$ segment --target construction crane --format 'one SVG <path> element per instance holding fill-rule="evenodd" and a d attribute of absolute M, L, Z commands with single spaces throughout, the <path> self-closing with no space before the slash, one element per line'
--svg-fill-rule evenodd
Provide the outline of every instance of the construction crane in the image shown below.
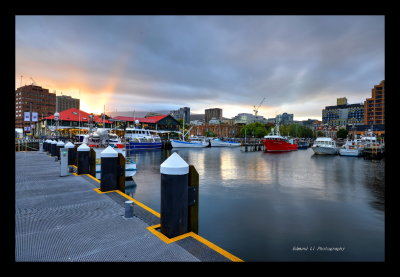
<path fill-rule="evenodd" d="M 255 114 L 256 117 L 258 115 L 258 111 L 261 105 L 264 101 L 266 99 L 265 96 L 259 104 L 257 108 L 254 104 L 254 110 L 253 110 Z"/>
<path fill-rule="evenodd" d="M 32 85 L 36 85 L 36 83 L 32 77 L 29 78 L 33 81 Z"/>

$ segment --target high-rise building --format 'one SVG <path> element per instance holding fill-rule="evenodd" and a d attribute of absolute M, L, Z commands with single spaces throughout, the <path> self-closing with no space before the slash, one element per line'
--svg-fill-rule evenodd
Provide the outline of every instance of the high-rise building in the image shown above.
<path fill-rule="evenodd" d="M 80 99 L 73 98 L 70 96 L 63 95 L 59 96 L 56 96 L 56 101 L 57 105 L 56 106 L 56 110 L 59 112 L 72 108 L 80 109 Z"/>
<path fill-rule="evenodd" d="M 360 103 L 352 104 L 347 104 L 347 100 L 344 96 L 344 98 L 337 98 L 337 104 L 339 105 L 333 106 L 326 106 L 322 111 L 322 123 L 327 124 L 331 126 L 343 126 L 352 124 L 353 125 L 362 125 L 364 120 L 364 105 Z"/>
<path fill-rule="evenodd" d="M 185 122 L 185 123 L 189 124 L 191 120 L 190 107 L 183 107 L 178 110 L 170 111 L 170 115 L 173 117 L 177 120 L 181 119 L 186 121 Z"/>
<path fill-rule="evenodd" d="M 364 125 L 383 125 L 385 121 L 385 106 L 384 108 L 385 100 L 385 82 L 386 81 L 382 80 L 379 85 L 375 85 L 372 89 L 372 98 L 367 98 L 364 102 Z"/>
<path fill-rule="evenodd" d="M 281 114 L 276 116 L 275 120 L 278 124 L 279 121 L 279 124 L 284 125 L 292 124 L 293 122 L 293 114 L 289 114 L 285 112 L 286 113 Z"/>
<path fill-rule="evenodd" d="M 25 132 L 30 132 L 30 125 L 35 123 L 30 121 L 35 121 L 35 119 L 30 118 L 31 112 L 37 114 L 37 120 L 40 120 L 48 116 L 53 115 L 56 111 L 56 93 L 50 93 L 49 90 L 36 85 L 26 85 L 18 88 L 15 92 L 15 103 L 16 107 L 15 110 L 16 114 L 15 119 L 15 128 L 23 128 Z M 24 117 L 25 113 L 29 113 L 29 120 L 24 121 L 26 118 Z"/>
<path fill-rule="evenodd" d="M 212 108 L 210 109 L 205 109 L 205 122 L 207 123 L 212 119 L 221 120 L 222 118 L 222 109 L 218 108 Z"/>

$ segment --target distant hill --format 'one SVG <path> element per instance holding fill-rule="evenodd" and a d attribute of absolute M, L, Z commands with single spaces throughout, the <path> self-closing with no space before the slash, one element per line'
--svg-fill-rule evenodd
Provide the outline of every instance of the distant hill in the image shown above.
<path fill-rule="evenodd" d="M 191 121 L 198 120 L 204 120 L 205 118 L 205 114 L 199 114 L 191 113 L 190 115 L 190 119 Z"/>
<path fill-rule="evenodd" d="M 133 117 L 135 114 L 135 117 L 145 117 L 148 113 L 152 113 L 165 114 L 169 114 L 169 111 L 165 110 L 162 110 L 158 111 L 135 111 L 134 115 L 133 112 L 134 111 L 125 111 L 109 112 L 109 114 L 111 117 L 122 116 Z"/>

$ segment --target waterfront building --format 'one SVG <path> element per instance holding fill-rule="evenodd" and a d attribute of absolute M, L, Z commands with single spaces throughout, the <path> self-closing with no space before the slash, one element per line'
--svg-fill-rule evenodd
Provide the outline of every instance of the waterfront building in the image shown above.
<path fill-rule="evenodd" d="M 279 124 L 284 125 L 292 124 L 293 122 L 293 114 L 289 114 L 285 112 L 286 113 L 281 114 L 276 116 L 275 121 L 275 122 L 279 122 Z"/>
<path fill-rule="evenodd" d="M 56 111 L 60 112 L 66 110 L 73 108 L 80 109 L 80 99 L 73 98 L 70 96 L 64 95 L 60 95 L 62 96 L 56 96 Z"/>
<path fill-rule="evenodd" d="M 347 104 L 347 97 L 337 98 L 337 106 L 326 106 L 322 111 L 322 123 L 331 126 L 345 126 L 349 124 L 356 125 L 362 125 L 364 121 L 364 105 L 360 103 L 352 104 Z"/>
<path fill-rule="evenodd" d="M 206 132 L 210 132 L 214 133 L 217 137 L 220 137 L 231 138 L 240 136 L 240 129 L 243 127 L 239 124 L 228 124 L 224 123 L 218 124 L 210 124 L 206 123 L 202 125 L 194 125 L 190 131 L 190 135 L 198 136 L 202 136 L 206 135 Z"/>
<path fill-rule="evenodd" d="M 221 120 L 222 118 L 222 109 L 218 108 L 213 108 L 209 109 L 205 109 L 205 123 L 209 123 L 209 121 L 213 118 L 218 119 L 216 120 Z"/>
<path fill-rule="evenodd" d="M 371 98 L 367 98 L 364 102 L 364 116 L 363 121 L 365 125 L 385 125 L 385 82 L 386 81 L 382 80 L 379 85 L 375 85 L 372 89 L 372 94 Z"/>
<path fill-rule="evenodd" d="M 15 91 L 15 127 L 23 129 L 23 133 L 30 133 L 31 126 L 29 125 L 34 125 L 35 122 L 53 114 L 56 112 L 56 93 L 50 93 L 49 90 L 36 85 L 31 84 L 20 87 Z M 24 115 L 29 115 L 28 117 L 24 117 Z M 34 115 L 32 119 L 31 113 Z"/>
<path fill-rule="evenodd" d="M 75 108 L 70 109 L 59 112 L 58 127 L 56 122 L 54 119 L 54 114 L 44 118 L 36 123 L 35 136 L 39 137 L 44 136 L 49 136 L 55 134 L 54 132 L 57 131 L 58 135 L 66 137 L 73 137 L 77 134 L 84 134 L 88 132 L 89 128 L 89 116 L 93 115 L 93 121 L 94 127 L 99 127 L 109 129 L 113 128 L 111 120 L 103 119 L 101 115 L 96 115 L 88 113 Z"/>
<path fill-rule="evenodd" d="M 190 107 L 184 107 L 174 111 L 169 112 L 171 113 L 169 114 L 177 120 L 181 119 L 184 120 L 185 120 L 185 124 L 187 124 L 192 121 L 191 120 Z"/>
<path fill-rule="evenodd" d="M 125 123 L 125 127 L 137 127 L 145 129 L 155 130 L 162 131 L 179 131 L 179 122 L 175 118 L 170 115 L 161 115 L 157 116 L 154 116 L 142 118 L 140 117 L 136 117 L 118 116 L 111 118 L 113 120 Z M 138 124 L 135 122 L 138 121 Z"/>

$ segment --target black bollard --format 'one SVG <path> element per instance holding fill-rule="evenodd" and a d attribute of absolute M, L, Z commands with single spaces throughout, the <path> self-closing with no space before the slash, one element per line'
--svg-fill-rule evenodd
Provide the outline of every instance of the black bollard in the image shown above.
<path fill-rule="evenodd" d="M 74 163 L 76 152 L 75 147 L 71 142 L 67 142 L 69 143 L 66 143 L 64 147 L 68 149 L 68 165 L 73 165 Z"/>
<path fill-rule="evenodd" d="M 54 139 L 51 143 L 51 145 L 50 152 L 51 156 L 56 156 L 57 141 L 55 140 Z"/>
<path fill-rule="evenodd" d="M 60 149 L 65 147 L 63 146 L 65 145 L 63 141 L 59 141 L 56 145 L 56 155 L 58 160 L 60 160 Z"/>
<path fill-rule="evenodd" d="M 161 216 L 160 220 L 161 226 L 161 233 L 170 238 L 178 236 L 188 232 L 188 194 L 189 166 L 177 153 L 173 153 L 169 158 L 162 163 L 160 167 L 161 179 L 161 203 L 160 212 Z"/>
<path fill-rule="evenodd" d="M 89 174 L 89 158 L 90 148 L 84 143 L 78 147 L 77 150 L 77 166 L 78 168 L 77 173 L 78 175 L 83 174 Z"/>
<path fill-rule="evenodd" d="M 50 153 L 50 148 L 52 140 L 48 139 L 47 141 L 46 139 L 46 148 L 45 148 L 47 153 Z"/>
<path fill-rule="evenodd" d="M 100 190 L 103 192 L 117 190 L 117 182 L 119 174 L 118 165 L 118 152 L 114 150 L 110 145 L 104 150 L 100 153 L 101 159 L 101 177 Z"/>

